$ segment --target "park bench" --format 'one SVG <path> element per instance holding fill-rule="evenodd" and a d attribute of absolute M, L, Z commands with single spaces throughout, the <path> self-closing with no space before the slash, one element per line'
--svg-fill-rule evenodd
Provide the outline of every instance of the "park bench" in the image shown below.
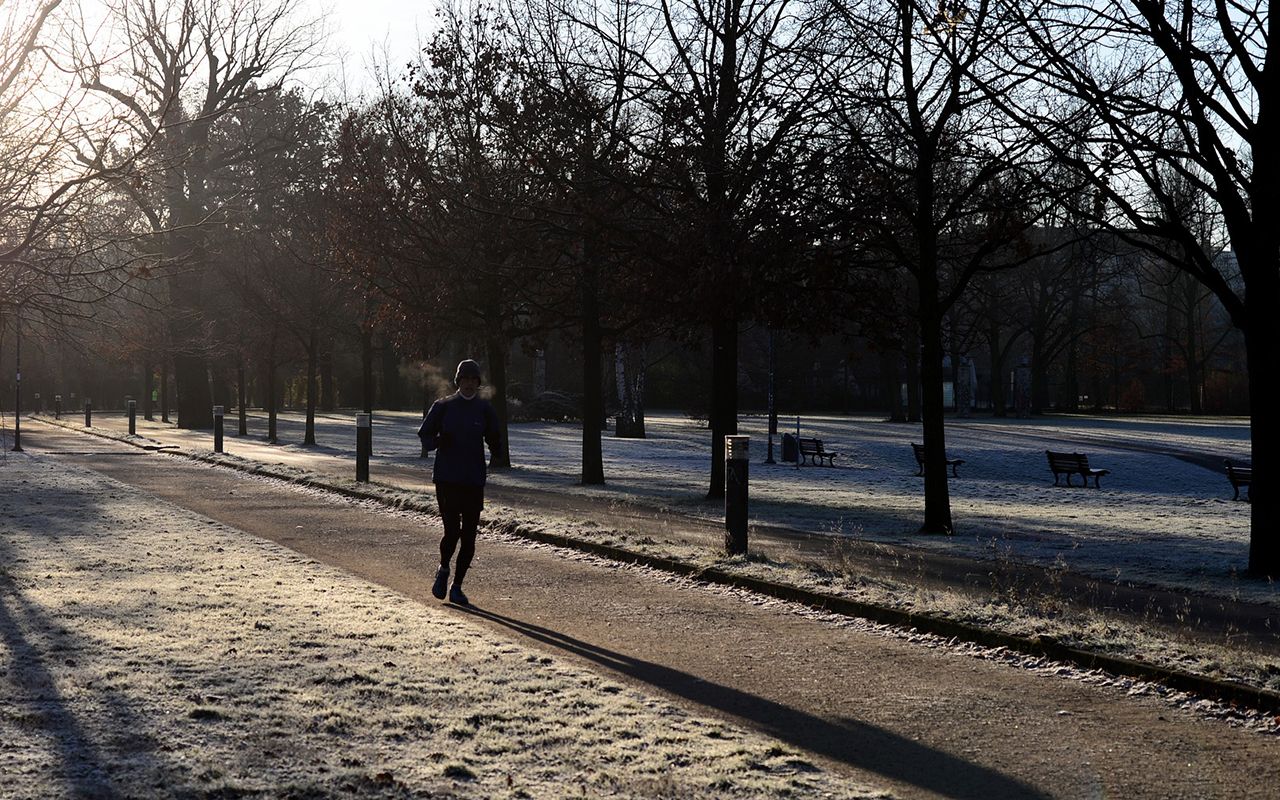
<path fill-rule="evenodd" d="M 1079 453 L 1064 453 L 1045 450 L 1050 468 L 1055 477 L 1054 486 L 1059 485 L 1059 475 L 1065 474 L 1067 486 L 1071 485 L 1071 475 L 1078 474 L 1084 479 L 1084 485 L 1087 486 L 1088 477 L 1092 476 L 1095 480 L 1095 487 L 1100 488 L 1099 480 L 1101 476 L 1109 474 L 1110 470 L 1090 468 L 1087 455 Z"/>
<path fill-rule="evenodd" d="M 1239 500 L 1239 491 L 1241 487 L 1250 488 L 1252 479 L 1252 466 L 1239 466 L 1233 465 L 1230 459 L 1224 459 L 1224 462 L 1229 480 L 1235 491 L 1233 500 Z M 1251 494 L 1246 496 L 1251 503 Z"/>
<path fill-rule="evenodd" d="M 797 438 L 801 465 L 807 457 L 810 463 L 816 466 L 825 463 L 830 466 L 834 466 L 833 460 L 840 454 L 825 450 L 822 440 L 815 438 Z"/>
<path fill-rule="evenodd" d="M 924 472 L 924 466 L 925 450 L 923 445 L 912 443 L 911 445 L 919 468 L 916 476 L 923 476 Z M 953 472 L 953 477 L 958 477 L 956 470 L 958 466 L 964 464 L 966 460 L 960 459 L 947 459 L 944 454 L 946 465 L 951 467 Z"/>

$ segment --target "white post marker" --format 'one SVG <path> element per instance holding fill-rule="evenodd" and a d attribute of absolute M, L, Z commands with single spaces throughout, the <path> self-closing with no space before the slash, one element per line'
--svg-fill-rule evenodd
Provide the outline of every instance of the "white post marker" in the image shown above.
<path fill-rule="evenodd" d="M 214 426 L 214 452 L 219 453 L 223 453 L 223 434 L 224 412 L 224 406 L 220 405 L 213 406 Z"/>

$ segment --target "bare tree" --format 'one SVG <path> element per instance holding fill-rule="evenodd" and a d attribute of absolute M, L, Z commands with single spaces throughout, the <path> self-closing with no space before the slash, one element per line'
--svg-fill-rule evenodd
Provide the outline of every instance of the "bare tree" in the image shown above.
<path fill-rule="evenodd" d="M 324 33 L 318 23 L 305 17 L 302 0 L 119 0 L 108 5 L 105 18 L 85 12 L 72 58 L 80 81 L 90 91 L 122 108 L 135 137 L 126 145 L 140 167 L 135 181 L 118 187 L 132 198 L 161 242 L 170 312 L 170 334 L 179 408 L 179 425 L 190 429 L 212 425 L 212 399 L 207 377 L 211 323 L 206 314 L 211 244 L 207 225 L 221 221 L 228 197 L 214 191 L 215 175 L 247 157 L 244 150 L 213 148 L 213 130 L 228 113 L 253 104 L 316 62 Z"/>
<path fill-rule="evenodd" d="M 964 13 L 950 6 L 926 10 L 911 2 L 876 2 L 856 6 L 835 4 L 844 26 L 842 52 L 862 65 L 857 79 L 832 87 L 831 149 L 871 203 L 862 196 L 851 198 L 853 208 L 844 224 L 846 238 L 859 243 L 859 264 L 878 263 L 910 273 L 918 326 L 925 485 L 924 533 L 953 533 L 946 466 L 943 391 L 944 335 L 947 316 L 978 272 L 1014 265 L 1028 229 L 1051 207 L 1041 175 L 1040 151 L 1035 142 L 992 112 L 991 102 L 971 77 L 985 61 L 1004 30 L 987 3 Z"/>
<path fill-rule="evenodd" d="M 559 249 L 564 284 L 577 294 L 577 302 L 558 302 L 553 292 L 541 304 L 551 326 L 570 328 L 580 336 L 583 353 L 583 408 L 582 483 L 605 483 L 601 434 L 606 422 L 605 383 L 602 369 L 606 340 L 615 342 L 615 375 L 620 406 L 615 433 L 621 437 L 643 437 L 644 338 L 638 327 L 670 310 L 675 271 L 658 255 L 672 224 L 652 184 L 654 140 L 648 135 L 649 107 L 641 100 L 645 90 L 633 80 L 655 31 L 645 29 L 644 20 L 654 21 L 641 4 L 622 3 L 604 7 L 589 3 L 527 1 L 515 26 L 521 33 L 529 86 L 540 100 L 534 113 L 523 116 L 520 140 L 528 144 L 528 162 L 537 165 L 537 177 L 544 183 L 546 203 L 531 211 L 539 220 L 546 240 Z"/>
<path fill-rule="evenodd" d="M 1275 224 L 1280 183 L 1280 155 L 1274 145 L 1280 138 L 1280 100 L 1269 50 L 1275 22 L 1265 1 L 1189 0 L 1180 4 L 1151 0 L 1109 0 L 1092 4 L 1042 0 L 1007 9 L 1023 30 L 1001 61 L 1014 65 L 1003 80 L 1033 81 L 1044 89 L 1035 103 L 1006 95 L 1002 80 L 987 83 L 992 101 L 1090 179 L 1098 196 L 1097 223 L 1193 276 L 1215 294 L 1244 338 L 1249 370 L 1252 444 L 1264 456 L 1256 461 L 1249 571 L 1261 575 L 1280 575 L 1280 541 L 1273 536 L 1280 510 L 1274 491 L 1276 468 L 1269 455 L 1280 450 L 1280 419 L 1265 412 L 1277 333 L 1272 318 L 1280 296 L 1280 227 Z M 1189 188 L 1207 198 L 1228 237 L 1233 258 L 1218 258 L 1199 241 L 1201 219 L 1172 212 Z"/>
<path fill-rule="evenodd" d="M 120 221 L 118 208 L 107 206 L 94 215 L 84 212 L 103 205 L 109 181 L 121 178 L 132 164 L 112 148 L 111 141 L 121 133 L 110 107 L 91 103 L 79 83 L 66 71 L 66 19 L 61 0 L 0 6 L 0 263 L 7 267 L 0 289 L 7 304 L 64 311 L 67 303 L 84 306 L 97 292 L 114 290 L 128 276 L 111 269 L 120 265 L 119 253 L 107 253 L 98 234 L 101 223 L 111 232 Z"/>
<path fill-rule="evenodd" d="M 544 246 L 529 217 L 541 190 L 523 145 L 511 139 L 529 101 L 515 53 L 499 19 L 478 11 L 473 14 L 452 10 L 443 15 L 444 24 L 405 74 L 388 80 L 372 103 L 347 117 L 341 137 L 342 236 L 348 248 L 347 267 L 382 300 L 382 317 L 396 322 L 424 355 L 436 355 L 448 341 L 486 350 L 486 366 L 504 442 L 508 417 L 506 404 L 508 351 L 515 341 L 544 327 L 536 313 L 542 287 L 557 274 L 557 252 Z M 493 468 L 511 465 L 505 446 L 494 455 Z"/>
<path fill-rule="evenodd" d="M 262 95 L 254 106 L 234 110 L 223 117 L 226 124 L 215 127 L 210 141 L 221 149 L 246 151 L 246 159 L 224 171 L 217 183 L 234 183 L 239 192 L 238 202 L 224 209 L 225 228 L 218 231 L 224 246 L 210 259 L 238 303 L 223 315 L 241 323 L 225 337 L 235 342 L 250 332 L 257 342 L 266 342 L 267 359 L 263 367 L 271 384 L 281 351 L 279 334 L 291 334 L 306 360 L 306 418 L 303 445 L 315 445 L 315 416 L 319 399 L 317 383 L 324 352 L 344 321 L 354 333 L 356 314 L 349 285 L 335 267 L 338 258 L 331 241 L 334 187 L 328 160 L 336 127 L 334 107 L 322 102 L 309 102 L 299 91 L 276 91 Z M 242 330 L 247 317 L 256 321 L 252 331 Z"/>
<path fill-rule="evenodd" d="M 642 0 L 618 5 L 618 14 L 605 14 L 586 4 L 566 8 L 567 16 L 608 53 L 619 72 L 618 86 L 639 110 L 632 141 L 654 167 L 650 175 L 667 217 L 679 233 L 670 251 L 683 256 L 684 285 L 671 300 L 690 322 L 708 326 L 711 334 L 711 463 L 708 498 L 724 497 L 724 437 L 737 431 L 738 395 L 738 342 L 740 325 L 759 314 L 773 269 L 794 281 L 800 252 L 808 243 L 796 230 L 797 183 L 807 177 L 802 165 L 817 115 L 812 53 L 824 33 L 826 18 L 805 4 L 788 0 Z"/>
<path fill-rule="evenodd" d="M 137 299 L 132 283 L 147 267 L 126 244 L 133 230 L 129 213 L 111 202 L 111 185 L 129 173 L 132 161 L 112 148 L 123 132 L 110 104 L 93 103 L 66 64 L 69 49 L 67 8 L 61 0 L 0 4 L 0 334 L 11 324 L 20 342 L 23 329 L 41 331 L 43 340 L 68 342 L 67 329 L 77 322 L 102 321 L 102 301 L 115 297 Z M 21 386 L 16 387 L 21 407 Z"/>

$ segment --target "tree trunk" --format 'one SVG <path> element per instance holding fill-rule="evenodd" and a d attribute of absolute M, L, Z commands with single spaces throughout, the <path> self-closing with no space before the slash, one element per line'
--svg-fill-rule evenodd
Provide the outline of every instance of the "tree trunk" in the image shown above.
<path fill-rule="evenodd" d="M 1065 362 L 1064 381 L 1062 390 L 1063 396 L 1060 406 L 1066 410 L 1075 411 L 1079 409 L 1078 346 L 1079 340 L 1077 336 L 1072 336 L 1068 339 Z M 1073 292 L 1069 305 L 1068 316 L 1069 331 L 1081 331 L 1082 323 L 1081 292 Z"/>
<path fill-rule="evenodd" d="M 949 362 L 949 376 L 951 380 L 953 401 L 950 409 L 958 414 L 960 410 L 960 389 L 962 362 L 967 354 L 959 349 L 960 342 L 956 332 L 958 327 L 954 305 L 947 313 L 944 318 L 946 336 L 944 337 L 942 346 Z M 945 397 L 945 385 L 948 375 L 945 367 L 943 371 L 944 399 Z M 970 403 L 972 400 L 973 388 L 970 387 Z"/>
<path fill-rule="evenodd" d="M 1198 415 L 1203 413 L 1202 390 L 1205 361 L 1200 358 L 1200 344 L 1197 324 L 1198 286 L 1194 281 L 1185 280 L 1184 298 L 1186 335 L 1185 341 L 1186 363 L 1186 372 L 1191 413 Z"/>
<path fill-rule="evenodd" d="M 142 401 L 145 421 L 152 421 L 154 418 L 154 404 L 152 398 L 152 393 L 154 385 L 154 373 L 152 365 L 149 358 L 145 358 L 142 366 L 143 380 L 143 392 Z"/>
<path fill-rule="evenodd" d="M 400 359 L 393 346 L 389 335 L 383 334 L 380 348 L 381 356 L 382 388 L 382 406 L 388 410 L 395 411 L 404 410 L 405 402 L 400 371 Z"/>
<path fill-rule="evenodd" d="M 265 397 L 264 406 L 268 416 L 268 429 L 266 442 L 273 444 L 277 443 L 277 410 L 278 406 L 277 389 L 277 334 L 273 331 L 271 336 L 266 359 L 263 365 L 265 389 Z"/>
<path fill-rule="evenodd" d="M 237 364 L 237 379 L 238 413 L 239 420 L 238 431 L 239 436 L 246 436 L 248 432 L 247 427 L 247 393 L 245 359 L 243 353 L 239 353 Z"/>
<path fill-rule="evenodd" d="M 226 362 L 220 358 L 211 363 L 211 381 L 213 405 L 224 407 L 224 411 L 230 408 L 232 395 L 227 378 Z"/>
<path fill-rule="evenodd" d="M 1065 361 L 1064 377 L 1062 389 L 1061 407 L 1065 410 L 1076 411 L 1079 407 L 1078 354 L 1078 340 L 1073 335 L 1068 343 Z"/>
<path fill-rule="evenodd" d="M 637 344 L 629 340 L 618 342 L 615 347 L 615 374 L 620 407 L 615 428 L 615 437 L 645 439 L 644 399 L 644 385 L 646 370 L 647 345 L 643 342 Z"/>
<path fill-rule="evenodd" d="M 1044 340 L 1038 335 L 1033 334 L 1031 362 L 1031 390 L 1030 394 L 1031 404 L 1030 414 L 1035 415 L 1041 415 L 1048 404 L 1047 394 L 1048 390 L 1047 362 L 1044 356 Z"/>
<path fill-rule="evenodd" d="M 535 397 L 547 392 L 546 370 L 547 362 L 545 344 L 544 346 L 537 348 L 533 357 L 534 365 L 533 389 Z"/>
<path fill-rule="evenodd" d="M 883 378 L 883 389 L 885 393 L 890 422 L 906 423 L 906 415 L 902 399 L 902 380 L 900 372 L 901 353 L 890 349 L 883 349 L 881 353 L 881 370 Z"/>
<path fill-rule="evenodd" d="M 1280 526 L 1274 497 L 1270 491 L 1274 479 L 1266 476 L 1277 470 L 1271 455 L 1280 452 L 1280 417 L 1273 412 L 1273 391 L 1268 389 L 1274 368 L 1274 356 L 1279 345 L 1272 319 L 1275 310 L 1264 298 L 1276 298 L 1279 279 L 1273 268 L 1265 281 L 1256 278 L 1249 284 L 1245 303 L 1249 310 L 1250 327 L 1244 330 L 1246 347 L 1250 405 L 1251 459 L 1254 471 L 1252 484 L 1249 489 L 1251 526 L 1248 571 L 1252 576 L 1272 578 L 1280 576 L 1280 537 L 1276 536 L 1276 529 Z"/>
<path fill-rule="evenodd" d="M 778 435 L 777 393 L 776 388 L 777 381 L 776 370 L 776 332 L 771 328 L 769 332 L 768 378 L 767 397 L 769 447 L 772 448 L 772 437 Z M 640 376 L 643 381 L 643 363 L 640 368 Z"/>
<path fill-rule="evenodd" d="M 310 332 L 306 345 L 307 368 L 306 381 L 306 414 L 305 431 L 303 445 L 316 446 L 315 429 L 315 416 L 318 398 L 319 347 L 314 329 Z"/>
<path fill-rule="evenodd" d="M 988 332 L 989 357 L 991 365 L 991 374 L 989 384 L 991 407 L 995 417 L 1002 418 L 1007 415 L 1004 390 L 1005 384 L 1005 378 L 1003 362 L 1003 351 L 999 345 L 1000 331 L 999 326 L 993 322 Z"/>
<path fill-rule="evenodd" d="M 1177 299 L 1176 279 L 1166 289 L 1164 301 L 1164 334 L 1160 342 L 1162 363 L 1161 388 L 1166 414 L 1175 414 L 1177 408 L 1175 374 L 1178 332 L 1177 325 L 1178 321 L 1176 309 Z"/>
<path fill-rule="evenodd" d="M 905 358 L 907 393 L 907 421 L 913 423 L 921 422 L 921 375 L 920 368 L 921 348 L 920 333 L 918 325 L 908 325 L 909 332 L 906 338 Z"/>
<path fill-rule="evenodd" d="M 332 349 L 329 343 L 325 342 L 320 347 L 318 354 L 319 386 L 319 409 L 328 413 L 335 411 L 337 406 L 336 389 L 333 376 L 333 356 Z"/>
<path fill-rule="evenodd" d="M 169 394 L 169 374 L 168 359 L 162 358 L 160 374 L 160 385 L 161 419 L 164 423 L 170 423 L 169 414 L 170 405 Z"/>
<path fill-rule="evenodd" d="M 168 288 L 174 313 L 171 319 L 170 332 L 178 412 L 178 427 L 185 429 L 211 429 L 213 425 L 213 401 L 210 387 L 204 318 L 204 274 L 208 267 L 205 257 L 204 232 L 198 227 L 205 214 L 206 159 L 210 121 L 175 130 L 178 147 L 190 155 L 170 170 L 167 189 L 171 228 L 165 237 L 165 254 L 181 267 L 169 277 Z"/>
<path fill-rule="evenodd" d="M 491 457 L 489 466 L 496 469 L 511 467 L 511 461 L 508 442 L 507 374 L 506 376 L 508 344 L 506 340 L 500 336 L 495 336 L 487 340 L 486 347 L 489 363 L 490 380 L 493 390 L 491 402 L 497 413 L 499 425 L 500 452 Z"/>
<path fill-rule="evenodd" d="M 212 407 L 213 403 L 209 384 L 207 364 L 203 356 L 186 353 L 174 353 L 173 360 L 177 399 L 178 427 L 185 429 L 212 429 L 213 425 Z"/>
<path fill-rule="evenodd" d="M 369 326 L 364 326 L 361 331 L 361 364 L 362 406 L 365 414 L 372 414 L 374 403 L 374 394 L 375 390 L 373 364 L 373 334 Z"/>
<path fill-rule="evenodd" d="M 603 485 L 605 481 L 602 451 L 602 430 L 606 422 L 602 368 L 603 349 L 597 289 L 597 273 L 592 257 L 588 254 L 582 277 L 582 297 L 583 377 L 584 384 L 581 474 L 581 483 L 585 485 Z"/>
<path fill-rule="evenodd" d="M 711 432 L 711 450 L 712 458 L 710 484 L 707 499 L 723 499 L 725 495 L 725 436 L 737 435 L 737 364 L 738 334 L 736 317 L 728 310 L 712 324 L 712 372 L 711 405 L 709 417 Z"/>
<path fill-rule="evenodd" d="M 949 489 L 945 453 L 944 395 L 943 390 L 944 375 L 942 363 L 944 352 L 942 341 L 941 314 L 936 301 L 937 292 L 936 279 L 921 276 L 921 354 L 920 375 L 923 424 L 925 513 L 921 533 L 950 534 L 954 532 L 949 499 Z"/>

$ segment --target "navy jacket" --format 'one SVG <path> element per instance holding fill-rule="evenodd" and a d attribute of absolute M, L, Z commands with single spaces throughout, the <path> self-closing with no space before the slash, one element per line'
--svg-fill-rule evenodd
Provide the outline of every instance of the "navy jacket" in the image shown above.
<path fill-rule="evenodd" d="M 470 401 L 456 393 L 433 403 L 418 432 L 426 450 L 437 450 L 433 471 L 433 483 L 459 483 L 484 485 L 486 481 L 486 464 L 484 447 L 487 442 L 491 454 L 497 455 L 501 448 L 497 415 L 491 404 L 477 395 Z"/>

